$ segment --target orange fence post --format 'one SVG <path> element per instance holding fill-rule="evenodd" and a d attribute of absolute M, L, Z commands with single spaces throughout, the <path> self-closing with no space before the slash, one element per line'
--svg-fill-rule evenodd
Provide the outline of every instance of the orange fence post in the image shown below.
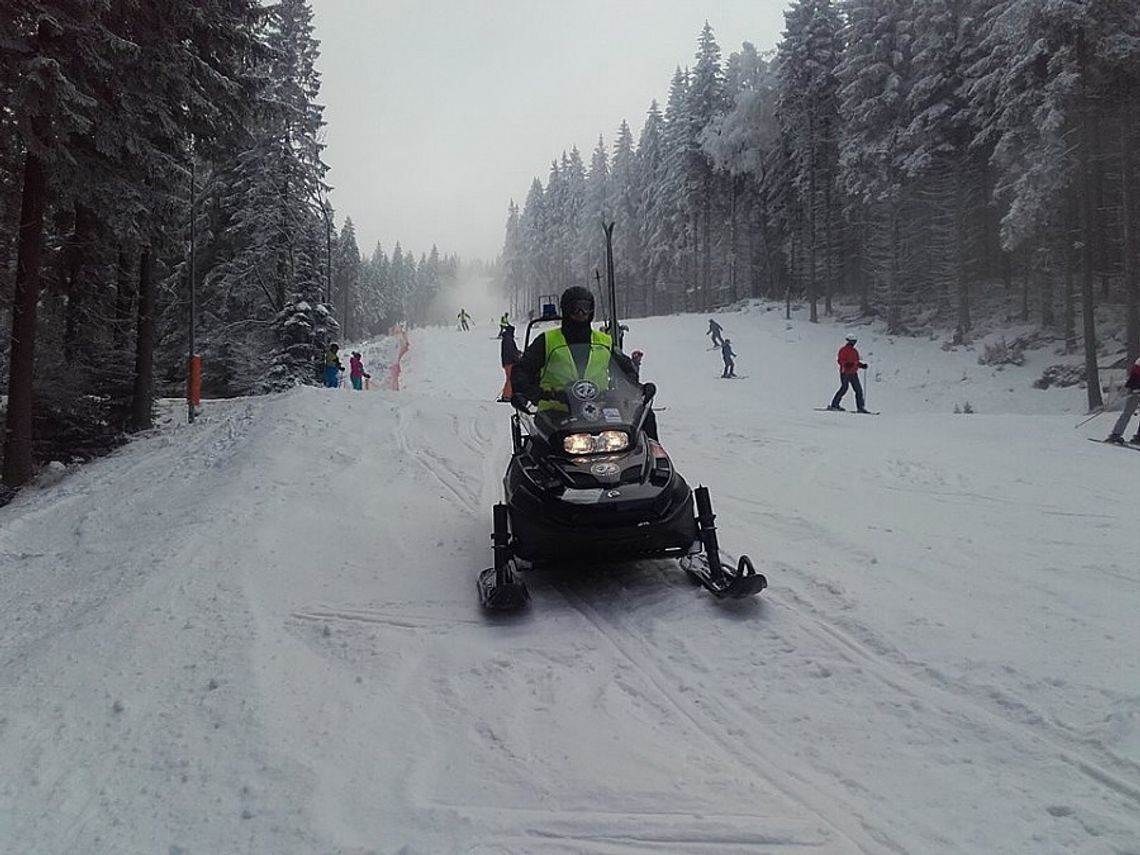
<path fill-rule="evenodd" d="M 200 407 L 201 400 L 202 358 L 198 353 L 188 358 L 187 394 L 188 401 L 190 406 L 196 409 Z"/>

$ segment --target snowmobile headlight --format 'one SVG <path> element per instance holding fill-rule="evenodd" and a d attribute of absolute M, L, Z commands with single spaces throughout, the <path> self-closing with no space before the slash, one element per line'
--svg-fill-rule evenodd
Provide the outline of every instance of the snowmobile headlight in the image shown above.
<path fill-rule="evenodd" d="M 609 453 L 621 451 L 627 448 L 629 444 L 628 434 L 623 431 L 608 430 L 595 434 L 582 433 L 569 435 L 564 438 L 564 449 L 567 453 L 577 455 L 600 453 Z"/>

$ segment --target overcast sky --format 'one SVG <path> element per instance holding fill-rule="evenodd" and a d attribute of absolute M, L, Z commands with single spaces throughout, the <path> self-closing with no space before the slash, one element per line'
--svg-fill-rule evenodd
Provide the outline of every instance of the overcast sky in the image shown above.
<path fill-rule="evenodd" d="M 355 0 L 311 0 L 316 34 L 321 42 L 322 101 L 327 128 L 326 159 L 338 225 L 351 216 L 361 251 L 369 255 L 378 240 L 389 253 L 397 240 L 418 256 L 436 244 L 441 251 L 490 260 L 501 251 L 508 200 L 522 204 L 534 177 L 546 181 L 551 160 L 577 144 L 586 163 L 601 133 L 610 152 L 621 119 L 628 120 L 636 141 L 652 99 L 664 106 L 674 68 L 693 64 L 699 34 L 707 18 L 725 58 L 749 40 L 762 52 L 776 47 L 788 0 Z"/>

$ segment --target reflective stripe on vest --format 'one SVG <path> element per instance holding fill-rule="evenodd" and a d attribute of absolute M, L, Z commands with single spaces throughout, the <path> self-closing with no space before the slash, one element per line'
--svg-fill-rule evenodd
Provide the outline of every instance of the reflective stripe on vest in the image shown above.
<path fill-rule="evenodd" d="M 564 390 L 566 386 L 580 379 L 589 379 L 603 389 L 607 388 L 609 383 L 609 359 L 612 340 L 610 336 L 598 331 L 591 330 L 590 353 L 584 374 L 579 375 L 577 363 L 561 329 L 552 329 L 544 334 L 546 357 L 538 385 L 545 392 L 554 392 Z M 538 409 L 568 412 L 568 407 L 562 402 L 544 398 L 538 402 Z"/>

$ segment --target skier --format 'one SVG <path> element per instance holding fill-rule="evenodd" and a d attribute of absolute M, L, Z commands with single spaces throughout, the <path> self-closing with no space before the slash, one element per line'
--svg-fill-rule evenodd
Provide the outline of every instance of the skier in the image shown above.
<path fill-rule="evenodd" d="M 339 348 L 336 343 L 330 343 L 324 355 L 324 386 L 330 388 L 338 388 L 340 381 L 340 372 L 344 370 L 343 364 L 340 362 L 338 350 Z"/>
<path fill-rule="evenodd" d="M 508 328 L 512 328 L 509 319 L 509 313 L 504 312 L 499 321 L 499 330 L 498 337 L 502 338 L 506 329 Z"/>
<path fill-rule="evenodd" d="M 501 362 L 505 375 L 505 380 L 498 402 L 510 402 L 513 393 L 512 386 L 512 372 L 520 357 L 520 352 L 514 337 L 515 329 L 513 325 L 507 324 L 501 334 Z"/>
<path fill-rule="evenodd" d="M 350 382 L 354 390 L 362 390 L 365 379 L 370 379 L 371 375 L 365 371 L 362 362 L 362 354 L 359 352 L 353 352 L 350 359 Z"/>
<path fill-rule="evenodd" d="M 1125 385 L 1127 392 L 1123 405 L 1122 411 L 1110 434 L 1104 441 L 1117 444 L 1124 444 L 1123 432 L 1140 402 L 1140 357 L 1131 366 Z M 1138 425 L 1136 434 L 1128 441 L 1134 444 L 1140 444 L 1140 425 Z"/>
<path fill-rule="evenodd" d="M 636 370 L 639 378 L 640 370 L 644 356 L 643 352 L 640 350 L 634 350 L 630 356 L 630 358 Z"/>
<path fill-rule="evenodd" d="M 860 355 L 855 346 L 857 339 L 856 334 L 850 333 L 846 335 L 845 344 L 838 352 L 837 360 L 839 365 L 841 385 L 827 409 L 841 411 L 845 409 L 839 404 L 850 386 L 855 392 L 858 413 L 868 413 L 864 406 L 864 393 L 858 375 L 858 370 L 867 368 L 867 364 L 860 361 Z"/>
<path fill-rule="evenodd" d="M 724 339 L 721 348 L 722 355 L 724 362 L 724 370 L 722 374 L 722 378 L 732 378 L 736 377 L 734 370 L 734 357 L 736 356 L 731 347 L 731 339 Z"/>
<path fill-rule="evenodd" d="M 709 328 L 706 333 L 706 335 L 711 335 L 713 347 L 722 347 L 724 343 L 722 336 L 722 327 L 714 319 L 710 318 L 709 321 Z"/>
<path fill-rule="evenodd" d="M 461 307 L 460 311 L 457 315 L 459 322 L 459 326 L 462 331 L 469 331 L 469 326 L 468 322 L 471 316 L 466 312 L 465 308 Z"/>
<path fill-rule="evenodd" d="M 526 349 L 512 371 L 512 404 L 524 410 L 531 401 L 535 403 L 539 413 L 567 413 L 569 409 L 565 401 L 565 387 L 569 379 L 578 378 L 592 380 L 604 389 L 609 386 L 610 362 L 629 377 L 637 378 L 637 372 L 629 357 L 611 348 L 613 340 L 605 333 L 593 330 L 591 326 L 595 308 L 593 295 L 584 286 L 571 286 L 564 291 L 560 300 L 561 326 L 557 329 L 550 329 L 537 336 Z M 657 440 L 656 423 L 650 410 L 644 424 L 645 434 Z M 647 397 L 652 397 L 656 390 L 655 384 L 647 383 L 640 386 Z M 608 358 L 598 358 L 603 348 Z"/>

